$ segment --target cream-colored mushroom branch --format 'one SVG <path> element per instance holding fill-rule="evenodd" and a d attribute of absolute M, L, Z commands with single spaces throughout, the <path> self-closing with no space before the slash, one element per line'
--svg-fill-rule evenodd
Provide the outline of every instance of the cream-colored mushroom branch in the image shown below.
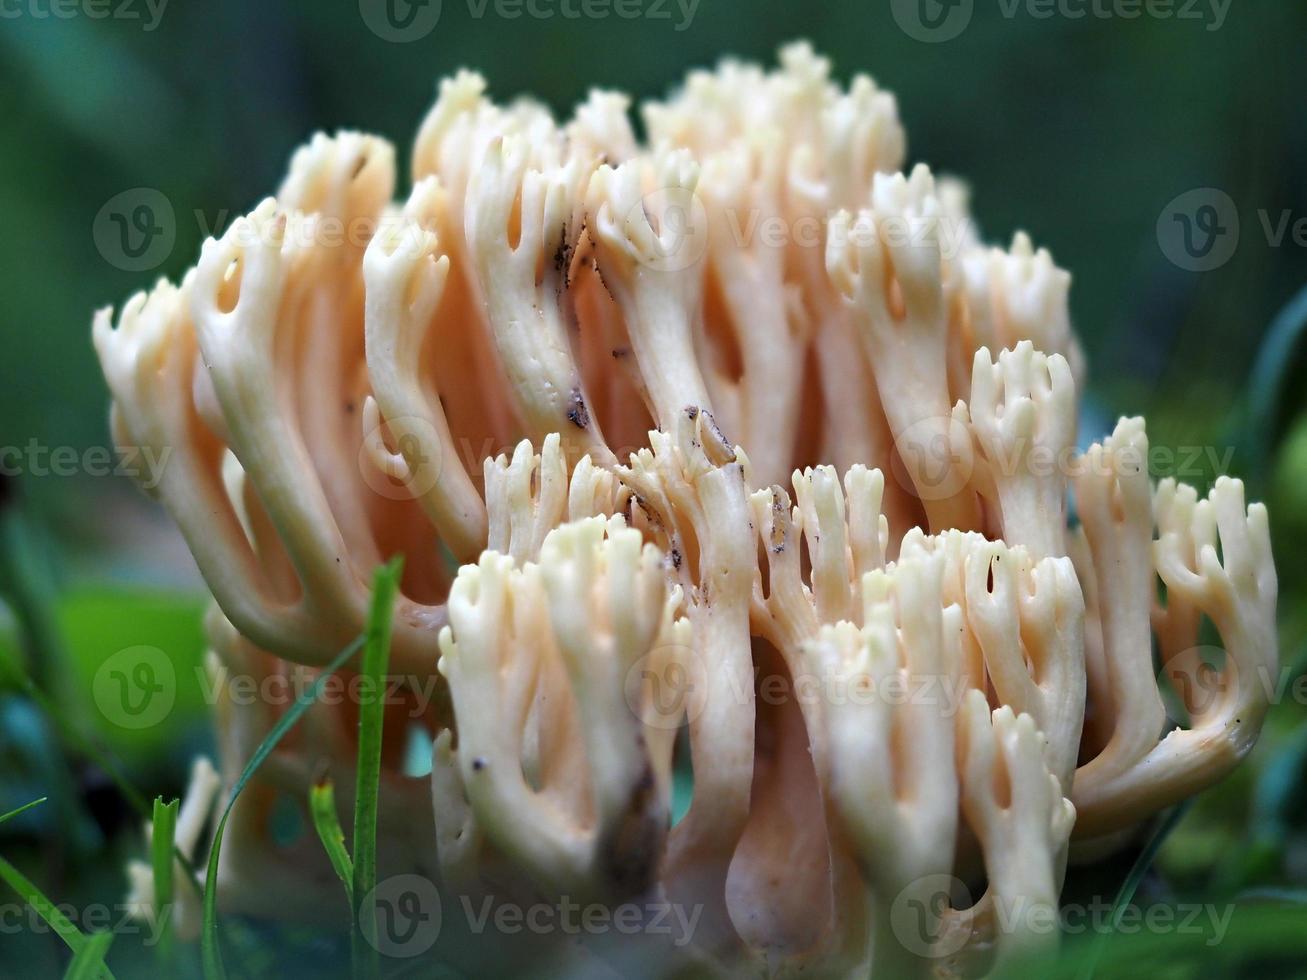
<path fill-rule="evenodd" d="M 334 140 L 321 138 L 297 154 L 282 194 L 286 206 L 271 198 L 204 247 L 199 265 L 176 288 L 164 282 L 126 304 L 115 328 L 109 310 L 97 314 L 93 335 L 114 399 L 115 430 L 123 444 L 167 451 L 170 462 L 156 491 L 177 521 L 218 603 L 243 635 L 264 648 L 300 663 L 323 664 L 360 631 L 367 610 L 370 569 L 399 546 L 416 504 L 403 492 L 378 493 L 370 484 L 390 490 L 385 478 L 370 468 L 361 421 L 367 388 L 363 357 L 363 250 L 352 246 L 348 230 L 374 226 L 393 189 L 393 159 L 385 143 L 347 133 Z M 429 670 L 433 631 L 444 622 L 444 610 L 423 600 L 444 593 L 448 576 L 434 550 L 434 531 L 422 521 L 415 531 L 428 546 L 419 550 L 397 621 L 396 659 L 409 670 Z"/>
<path fill-rule="evenodd" d="M 1031 715 L 1015 713 L 1006 705 L 992 711 L 982 692 L 972 690 L 964 701 L 957 729 L 962 811 L 979 844 L 988 881 L 986 890 L 974 906 L 949 909 L 932 953 L 950 964 L 951 972 L 964 975 L 996 970 L 1058 947 L 1058 905 L 1072 827 L 1076 818 L 1075 807 L 1063 795 L 1062 784 L 1046 763 L 1045 740 Z"/>
<path fill-rule="evenodd" d="M 538 564 L 516 565 L 511 557 L 487 550 L 477 565 L 462 568 L 450 598 L 451 625 L 442 634 L 442 671 L 448 679 L 458 719 L 458 772 L 476 832 L 520 873 L 551 893 L 583 899 L 621 899 L 648 893 L 657 881 L 662 842 L 668 831 L 674 724 L 657 727 L 652 680 L 689 655 L 689 622 L 674 619 L 680 595 L 669 593 L 660 552 L 620 519 L 594 517 L 553 530 L 543 543 Z"/>
<path fill-rule="evenodd" d="M 648 140 L 637 140 L 626 96 L 595 90 L 566 122 L 528 99 L 498 105 L 472 71 L 444 81 L 414 143 L 411 187 L 398 188 L 392 146 L 358 132 L 316 137 L 295 155 L 280 190 L 204 244 L 195 268 L 94 317 L 92 336 L 111 392 L 114 439 L 167 462 L 150 491 L 173 516 L 215 601 L 207 628 L 219 765 L 197 764 L 177 835 L 183 855 L 202 861 L 205 825 L 298 690 L 364 630 L 373 569 L 404 554 L 384 731 L 379 826 L 381 874 L 425 877 L 442 900 L 448 932 L 431 952 L 473 972 L 517 972 L 543 962 L 597 975 L 978 976 L 1058 948 L 1058 901 L 1073 839 L 1077 861 L 1127 842 L 1156 813 L 1222 780 L 1254 746 L 1277 684 L 1276 581 L 1266 511 L 1226 476 L 1207 493 L 1150 476 L 1143 420 L 1126 419 L 1084 454 L 1076 451 L 1086 364 L 1070 321 L 1070 275 L 1022 232 L 1005 249 L 984 244 L 963 184 L 909 160 L 895 98 L 864 75 L 843 87 L 807 44 L 792 44 L 772 70 L 731 60 L 691 75 L 664 100 L 637 107 Z M 348 670 L 273 753 L 236 805 L 218 872 L 223 910 L 343 927 L 348 911 L 318 840 L 281 835 L 277 823 L 328 774 L 347 813 L 356 772 L 358 706 Z M 454 920 L 480 902 L 637 908 L 638 937 L 479 934 Z M 160 917 L 144 864 L 130 868 L 133 908 Z M 177 925 L 192 937 L 200 911 L 183 888 Z"/>
<path fill-rule="evenodd" d="M 1080 576 L 1099 614 L 1088 696 L 1095 709 L 1095 725 L 1072 789 L 1079 813 L 1077 837 L 1092 837 L 1117 831 L 1218 781 L 1228 774 L 1255 744 L 1275 689 L 1278 649 L 1275 625 L 1276 576 L 1271 554 L 1267 511 L 1261 504 L 1246 505 L 1242 482 L 1221 476 L 1206 499 L 1169 479 L 1151 488 L 1146 469 L 1148 444 L 1142 419 L 1122 419 L 1110 437 L 1087 452 L 1075 482 L 1081 521 Z M 1170 686 L 1188 714 L 1187 727 L 1179 727 L 1167 714 L 1162 687 Z M 1198 628 L 1204 618 L 1214 624 L 1221 649 L 1200 646 Z M 1160 677 L 1154 667 L 1153 636 L 1158 638 L 1163 665 Z M 1165 585 L 1165 599 L 1158 599 L 1158 581 Z"/>
<path fill-rule="evenodd" d="M 747 461 L 726 443 L 708 411 L 689 407 L 674 421 L 674 433 L 650 432 L 653 448 L 634 455 L 619 475 L 630 495 L 634 521 L 665 549 L 674 579 L 684 591 L 694 635 L 687 682 L 682 685 L 695 787 L 691 808 L 671 834 L 665 872 L 671 901 L 695 905 L 703 909 L 702 943 L 712 951 L 733 947 L 737 939 L 728 894 L 728 879 L 749 818 L 755 770 L 755 711 L 750 601 L 757 572 L 757 552 L 749 521 Z"/>
<path fill-rule="evenodd" d="M 831 698 L 828 713 L 830 762 L 829 790 L 835 809 L 847 827 L 859 865 L 871 891 L 874 972 L 884 975 L 924 972 L 928 961 L 898 934 L 894 904 L 931 909 L 932 887 L 952 872 L 957 825 L 958 787 L 954 754 L 953 718 L 933 696 L 899 703 L 892 692 L 955 677 L 961 658 L 961 610 L 942 605 L 943 558 L 936 555 L 907 559 L 888 572 L 871 572 L 863 582 L 867 599 L 862 630 L 847 622 L 825 628 L 813 650 L 841 683 L 839 695 Z M 938 931 L 939 922 L 925 922 L 926 931 Z"/>

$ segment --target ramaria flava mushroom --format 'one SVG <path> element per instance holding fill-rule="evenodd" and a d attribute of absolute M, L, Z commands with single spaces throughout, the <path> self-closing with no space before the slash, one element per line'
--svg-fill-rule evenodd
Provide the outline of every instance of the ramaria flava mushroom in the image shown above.
<path fill-rule="evenodd" d="M 1057 940 L 1037 923 L 1055 912 L 1070 849 L 1111 840 L 1226 775 L 1256 742 L 1276 665 L 1275 580 L 1265 510 L 1224 477 L 1206 498 L 1172 480 L 1150 483 L 1143 420 L 1123 419 L 1109 437 L 1076 454 L 1077 396 L 1085 370 L 1068 311 L 1069 276 L 1021 233 L 1008 250 L 981 245 L 962 186 L 906 164 L 895 100 L 862 75 L 842 89 L 807 45 L 795 44 L 773 72 L 729 60 L 643 110 L 649 144 L 636 142 L 623 95 L 595 92 L 563 126 L 536 103 L 495 104 L 471 72 L 444 82 L 415 143 L 412 190 L 396 204 L 394 151 L 384 140 L 352 133 L 317 137 L 295 155 L 282 190 L 205 245 L 196 269 L 95 317 L 94 338 L 112 394 L 116 438 L 171 459 L 155 491 L 184 534 L 216 602 L 210 623 L 214 675 L 266 677 L 325 664 L 364 627 L 371 569 L 397 552 L 408 558 L 396 620 L 382 800 L 382 872 L 426 876 L 446 900 L 658 902 L 693 911 L 694 933 L 667 944 L 643 935 L 644 970 L 836 975 L 979 974 Z M 339 921 L 342 911 L 317 842 L 278 843 L 269 826 L 278 800 L 301 806 L 322 772 L 351 783 L 355 710 L 323 703 L 275 754 L 238 806 L 218 881 L 223 908 L 273 917 Z M 225 789 L 285 707 L 220 700 L 216 710 Z M 182 850 L 196 852 L 202 815 L 222 797 L 217 775 L 199 765 L 182 823 Z M 433 749 L 431 778 L 409 775 L 402 751 L 414 735 Z M 1220 633 L 1225 658 L 1213 665 L 1197 644 L 1204 619 Z M 693 797 L 674 821 L 675 773 L 693 768 Z M 980 887 L 979 903 L 940 901 L 940 882 Z M 555 939 L 573 956 L 615 957 L 613 945 Z M 150 915 L 149 880 L 134 867 L 135 901 Z M 483 960 L 513 956 L 509 942 L 477 947 Z M 1187 717 L 1168 715 L 1168 687 Z"/>

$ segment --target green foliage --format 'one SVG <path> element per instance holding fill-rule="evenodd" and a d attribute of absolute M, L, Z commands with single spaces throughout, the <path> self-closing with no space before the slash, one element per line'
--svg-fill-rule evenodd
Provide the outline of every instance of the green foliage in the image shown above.
<path fill-rule="evenodd" d="M 354 869 L 352 860 L 347 849 L 336 806 L 333 781 L 328 778 L 312 787 L 310 791 L 309 810 L 315 829 L 335 872 L 344 886 L 352 918 L 356 912 L 353 884 Z"/>
<path fill-rule="evenodd" d="M 37 886 L 4 858 L 0 858 L 0 878 L 11 888 L 33 909 L 72 951 L 80 957 L 92 943 Z M 97 974 L 112 980 L 112 973 L 100 963 Z M 43 801 L 37 801 L 5 816 L 4 821 Z M 93 953 L 87 955 L 94 957 Z"/>
<path fill-rule="evenodd" d="M 1022 226 L 1074 273 L 1073 312 L 1089 356 L 1091 389 L 1083 436 L 1095 438 L 1116 414 L 1146 414 L 1155 445 L 1212 447 L 1269 495 L 1281 587 L 1284 651 L 1298 651 L 1307 635 L 1307 441 L 1301 345 L 1307 248 L 1267 243 L 1261 221 L 1307 215 L 1307 119 L 1296 40 L 1307 31 L 1307 6 L 1292 3 L 1237 5 L 1219 32 L 1176 21 L 1003 17 L 999 4 L 975 4 L 974 25 L 954 43 L 929 45 L 904 38 L 885 3 L 842 0 L 814 5 L 700 3 L 693 24 L 608 20 L 480 20 L 448 1 L 437 33 L 421 44 L 388 45 L 362 29 L 357 4 L 170 4 L 156 32 L 113 18 L 11 18 L 0 27 L 0 85 L 12 95 L 1 118 L 0 209 L 13 233 L 0 236 L 0 326 L 9 342 L 0 361 L 0 447 L 107 447 L 106 394 L 88 339 L 89 312 L 192 264 L 203 236 L 274 188 L 290 152 L 314 130 L 356 125 L 397 140 L 402 160 L 439 77 L 465 64 L 484 71 L 496 96 L 530 92 L 563 111 L 594 85 L 658 96 L 685 71 L 729 53 L 767 61 L 781 41 L 809 36 L 843 77 L 865 69 L 898 95 L 913 158 L 968 178 L 984 235 L 1000 241 Z M 138 830 L 155 792 L 180 793 L 190 757 L 209 748 L 201 585 L 160 517 L 121 478 L 41 475 L 23 464 L 20 508 L 0 506 L 0 803 L 4 877 L 76 951 L 73 970 L 95 972 L 113 936 L 85 936 L 31 884 L 47 865 L 67 864 L 72 900 L 121 892 L 123 856 L 140 853 Z M 1275 709 L 1261 745 L 1232 781 L 1200 799 L 1169 835 L 1092 873 L 1073 869 L 1073 887 L 1119 898 L 1113 920 L 1131 903 L 1238 902 L 1228 935 L 1216 950 L 1191 937 L 1108 934 L 1069 942 L 1067 956 L 1029 975 L 1077 977 L 1092 962 L 1098 976 L 1292 975 L 1307 953 L 1301 856 L 1307 849 L 1305 708 L 1290 699 Z M 1225 189 L 1239 206 L 1243 240 L 1230 264 L 1201 276 L 1177 270 L 1159 252 L 1154 225 L 1169 199 L 1201 185 Z M 376 716 L 363 711 L 352 860 L 328 783 L 313 790 L 309 811 L 360 925 L 357 905 L 375 884 Z M 115 193 L 141 186 L 160 189 L 175 207 L 177 242 L 160 266 L 140 275 L 115 268 L 97 252 L 90 230 L 97 212 Z M 96 698 L 97 676 L 115 654 L 141 645 L 162 652 L 173 673 L 171 708 L 155 725 L 120 725 Z M 337 960 L 331 939 L 291 929 L 269 934 L 237 919 L 222 922 L 223 941 L 242 975 L 281 975 L 310 962 L 319 974 Z M 36 943 L 6 935 L 0 974 L 37 975 L 15 965 Z M 112 954 L 148 973 L 159 968 L 119 936 Z M 381 620 L 373 622 L 366 661 L 384 672 Z M 173 867 L 165 851 L 152 849 L 157 893 Z M 687 807 L 693 775 L 677 772 L 677 815 Z M 213 906 L 206 908 L 206 951 L 218 961 Z M 49 798 L 48 815 L 19 804 L 36 795 Z M 308 705 L 295 705 L 274 743 Z"/>
<path fill-rule="evenodd" d="M 355 977 L 370 980 L 380 974 L 380 954 L 375 934 L 376 840 L 386 688 L 394 609 L 404 562 L 400 556 L 378 572 L 375 578 L 373 600 L 368 620 L 361 678 L 364 684 L 360 707 L 354 835 L 353 881 L 351 895 L 356 907 L 352 957 Z"/>
<path fill-rule="evenodd" d="M 365 642 L 360 638 L 345 648 L 279 720 L 252 755 L 232 789 L 226 807 L 215 829 L 208 862 L 203 907 L 204 919 L 201 945 L 205 976 L 210 980 L 225 977 L 218 932 L 217 909 L 217 879 L 222 841 L 227 822 L 241 793 L 280 742 L 318 698 L 330 677 L 352 660 Z"/>
<path fill-rule="evenodd" d="M 0 816 L 0 825 L 13 818 L 46 802 L 47 798 L 44 797 L 28 803 Z"/>
<path fill-rule="evenodd" d="M 106 975 L 104 960 L 115 939 L 114 933 L 105 931 L 92 934 L 74 957 L 63 980 L 89 980 Z"/>
<path fill-rule="evenodd" d="M 1187 801 L 1172 810 L 1158 825 L 1139 854 L 1122 884 L 1114 902 L 1110 920 L 1112 932 L 1102 934 L 1088 956 L 1084 959 L 1080 980 L 1092 980 L 1111 935 L 1120 929 L 1126 911 L 1134 900 L 1137 890 L 1156 859 L 1163 844 L 1188 813 L 1191 804 Z"/>
<path fill-rule="evenodd" d="M 162 798 L 156 798 L 153 807 L 151 846 L 151 860 L 154 888 L 154 901 L 156 912 L 163 924 L 159 941 L 158 952 L 160 965 L 165 971 L 172 968 L 175 957 L 175 948 L 172 922 L 174 915 L 174 860 L 176 823 L 181 801 L 176 799 L 166 804 Z"/>

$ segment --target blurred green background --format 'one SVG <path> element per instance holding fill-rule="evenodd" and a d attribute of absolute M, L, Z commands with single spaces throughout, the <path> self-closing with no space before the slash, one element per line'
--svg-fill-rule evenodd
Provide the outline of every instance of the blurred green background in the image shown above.
<path fill-rule="evenodd" d="M 437 28 L 413 43 L 391 43 L 367 28 L 370 2 L 169 1 L 157 21 L 143 0 L 108 0 L 109 17 L 53 16 L 48 0 L 0 2 L 0 330 L 0 447 L 107 447 L 106 394 L 89 341 L 90 312 L 191 265 L 205 233 L 275 189 L 292 150 L 317 129 L 360 128 L 395 140 L 403 161 L 439 78 L 464 65 L 482 70 L 498 98 L 530 92 L 564 113 L 593 86 L 620 88 L 639 98 L 665 93 L 689 67 L 709 65 L 726 53 L 770 63 L 781 42 L 808 37 L 843 78 L 865 70 L 898 96 L 912 159 L 967 178 L 985 237 L 1002 243 L 1024 228 L 1075 276 L 1071 306 L 1092 372 L 1085 435 L 1095 437 L 1119 414 L 1146 414 L 1154 445 L 1210 447 L 1270 503 L 1281 584 L 1284 661 L 1295 664 L 1307 629 L 1301 538 L 1307 523 L 1307 439 L 1301 359 L 1288 341 L 1264 357 L 1263 374 L 1250 380 L 1273 318 L 1307 282 L 1307 239 L 1292 230 L 1307 219 L 1307 4 L 1243 1 L 1223 12 L 1177 0 L 1169 17 L 1096 16 L 1094 10 L 1130 11 L 1130 2 L 1070 2 L 1075 18 L 1013 0 L 975 0 L 971 20 L 958 37 L 934 44 L 916 39 L 896 21 L 912 4 L 850 0 L 805 3 L 672 0 L 641 19 L 505 17 L 476 0 L 444 0 Z M 133 643 L 158 646 L 183 665 L 199 662 L 201 589 L 185 550 L 155 510 L 120 477 L 40 476 L 31 465 L 5 488 L 0 651 L 12 655 L 36 636 L 51 656 L 30 666 L 80 727 L 108 745 L 149 792 L 179 792 L 189 757 L 208 743 L 200 691 L 185 671 L 170 721 L 141 735 L 105 723 L 86 692 L 102 658 Z M 0 695 L 0 811 L 47 793 L 55 806 L 0 830 L 0 849 L 26 852 L 43 883 L 71 901 L 118 901 L 123 857 L 140 849 L 134 821 L 97 766 L 59 742 L 26 697 Z M 1281 704 L 1251 767 L 1187 818 L 1168 843 L 1151 886 L 1162 890 L 1307 887 L 1307 837 L 1298 819 L 1298 782 L 1307 748 L 1297 729 L 1303 705 Z M 92 228 L 107 201 L 137 187 L 161 191 L 176 212 L 176 241 L 148 271 L 123 271 L 98 250 Z M 1169 259 L 1170 202 L 1194 188 L 1219 189 L 1239 223 L 1237 245 L 1218 269 L 1189 272 Z M 33 954 L 59 962 L 52 939 Z"/>

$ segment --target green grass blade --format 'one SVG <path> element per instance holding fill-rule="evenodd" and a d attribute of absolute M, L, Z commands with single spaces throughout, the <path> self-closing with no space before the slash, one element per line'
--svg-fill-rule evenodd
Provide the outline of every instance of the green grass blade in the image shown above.
<path fill-rule="evenodd" d="M 370 907 L 376 885 L 376 834 L 385 701 L 385 679 L 388 672 L 394 605 L 404 564 L 401 556 L 376 573 L 373 600 L 368 621 L 363 663 L 361 692 L 365 692 L 360 707 L 354 835 L 353 895 L 356 903 L 355 928 L 352 945 L 352 955 L 355 977 L 371 980 L 380 974 L 380 954 L 375 938 L 375 910 Z"/>
<path fill-rule="evenodd" d="M 252 756 L 233 787 L 227 805 L 215 830 L 208 860 L 203 901 L 203 925 L 201 947 L 204 976 L 212 980 L 226 976 L 222 963 L 217 932 L 216 883 L 222 840 L 226 825 L 236 802 L 244 788 L 288 732 L 318 698 L 328 679 L 352 659 L 363 645 L 364 638 L 360 637 L 343 650 L 323 671 L 310 687 L 298 697 L 295 703 L 277 723 Z"/>
<path fill-rule="evenodd" d="M 90 940 L 27 878 L 16 868 L 4 859 L 0 857 L 0 879 L 9 885 L 49 926 L 75 954 L 81 954 Z M 111 972 L 102 964 L 98 972 L 100 976 L 112 978 Z"/>
<path fill-rule="evenodd" d="M 43 803 L 47 802 L 48 797 L 42 797 L 0 816 L 0 825 L 11 819 Z"/>
<path fill-rule="evenodd" d="M 172 925 L 174 906 L 174 867 L 175 833 L 180 801 L 175 799 L 170 803 L 165 804 L 162 798 L 155 798 L 153 809 L 151 851 L 156 915 L 160 917 L 159 943 L 157 952 L 160 965 L 167 969 L 173 964 L 175 947 Z"/>
<path fill-rule="evenodd" d="M 110 931 L 100 931 L 89 936 L 81 951 L 76 954 L 64 976 L 64 980 L 91 980 L 104 974 L 105 970 L 104 960 L 115 939 L 115 934 Z"/>
<path fill-rule="evenodd" d="M 1152 865 L 1166 840 L 1188 813 L 1193 803 L 1191 799 L 1175 807 L 1157 827 L 1132 866 L 1115 899 L 1110 920 L 1111 929 L 1098 936 L 1080 973 L 1081 980 L 1092 980 L 1107 943 L 1120 927 L 1127 906 L 1133 901 L 1134 895 L 1148 870 Z"/>
<path fill-rule="evenodd" d="M 352 916 L 355 910 L 353 887 L 354 865 L 345 844 L 344 833 L 341 827 L 335 801 L 334 784 L 329 778 L 311 787 L 309 807 L 313 823 L 334 870 L 344 885 Z"/>

